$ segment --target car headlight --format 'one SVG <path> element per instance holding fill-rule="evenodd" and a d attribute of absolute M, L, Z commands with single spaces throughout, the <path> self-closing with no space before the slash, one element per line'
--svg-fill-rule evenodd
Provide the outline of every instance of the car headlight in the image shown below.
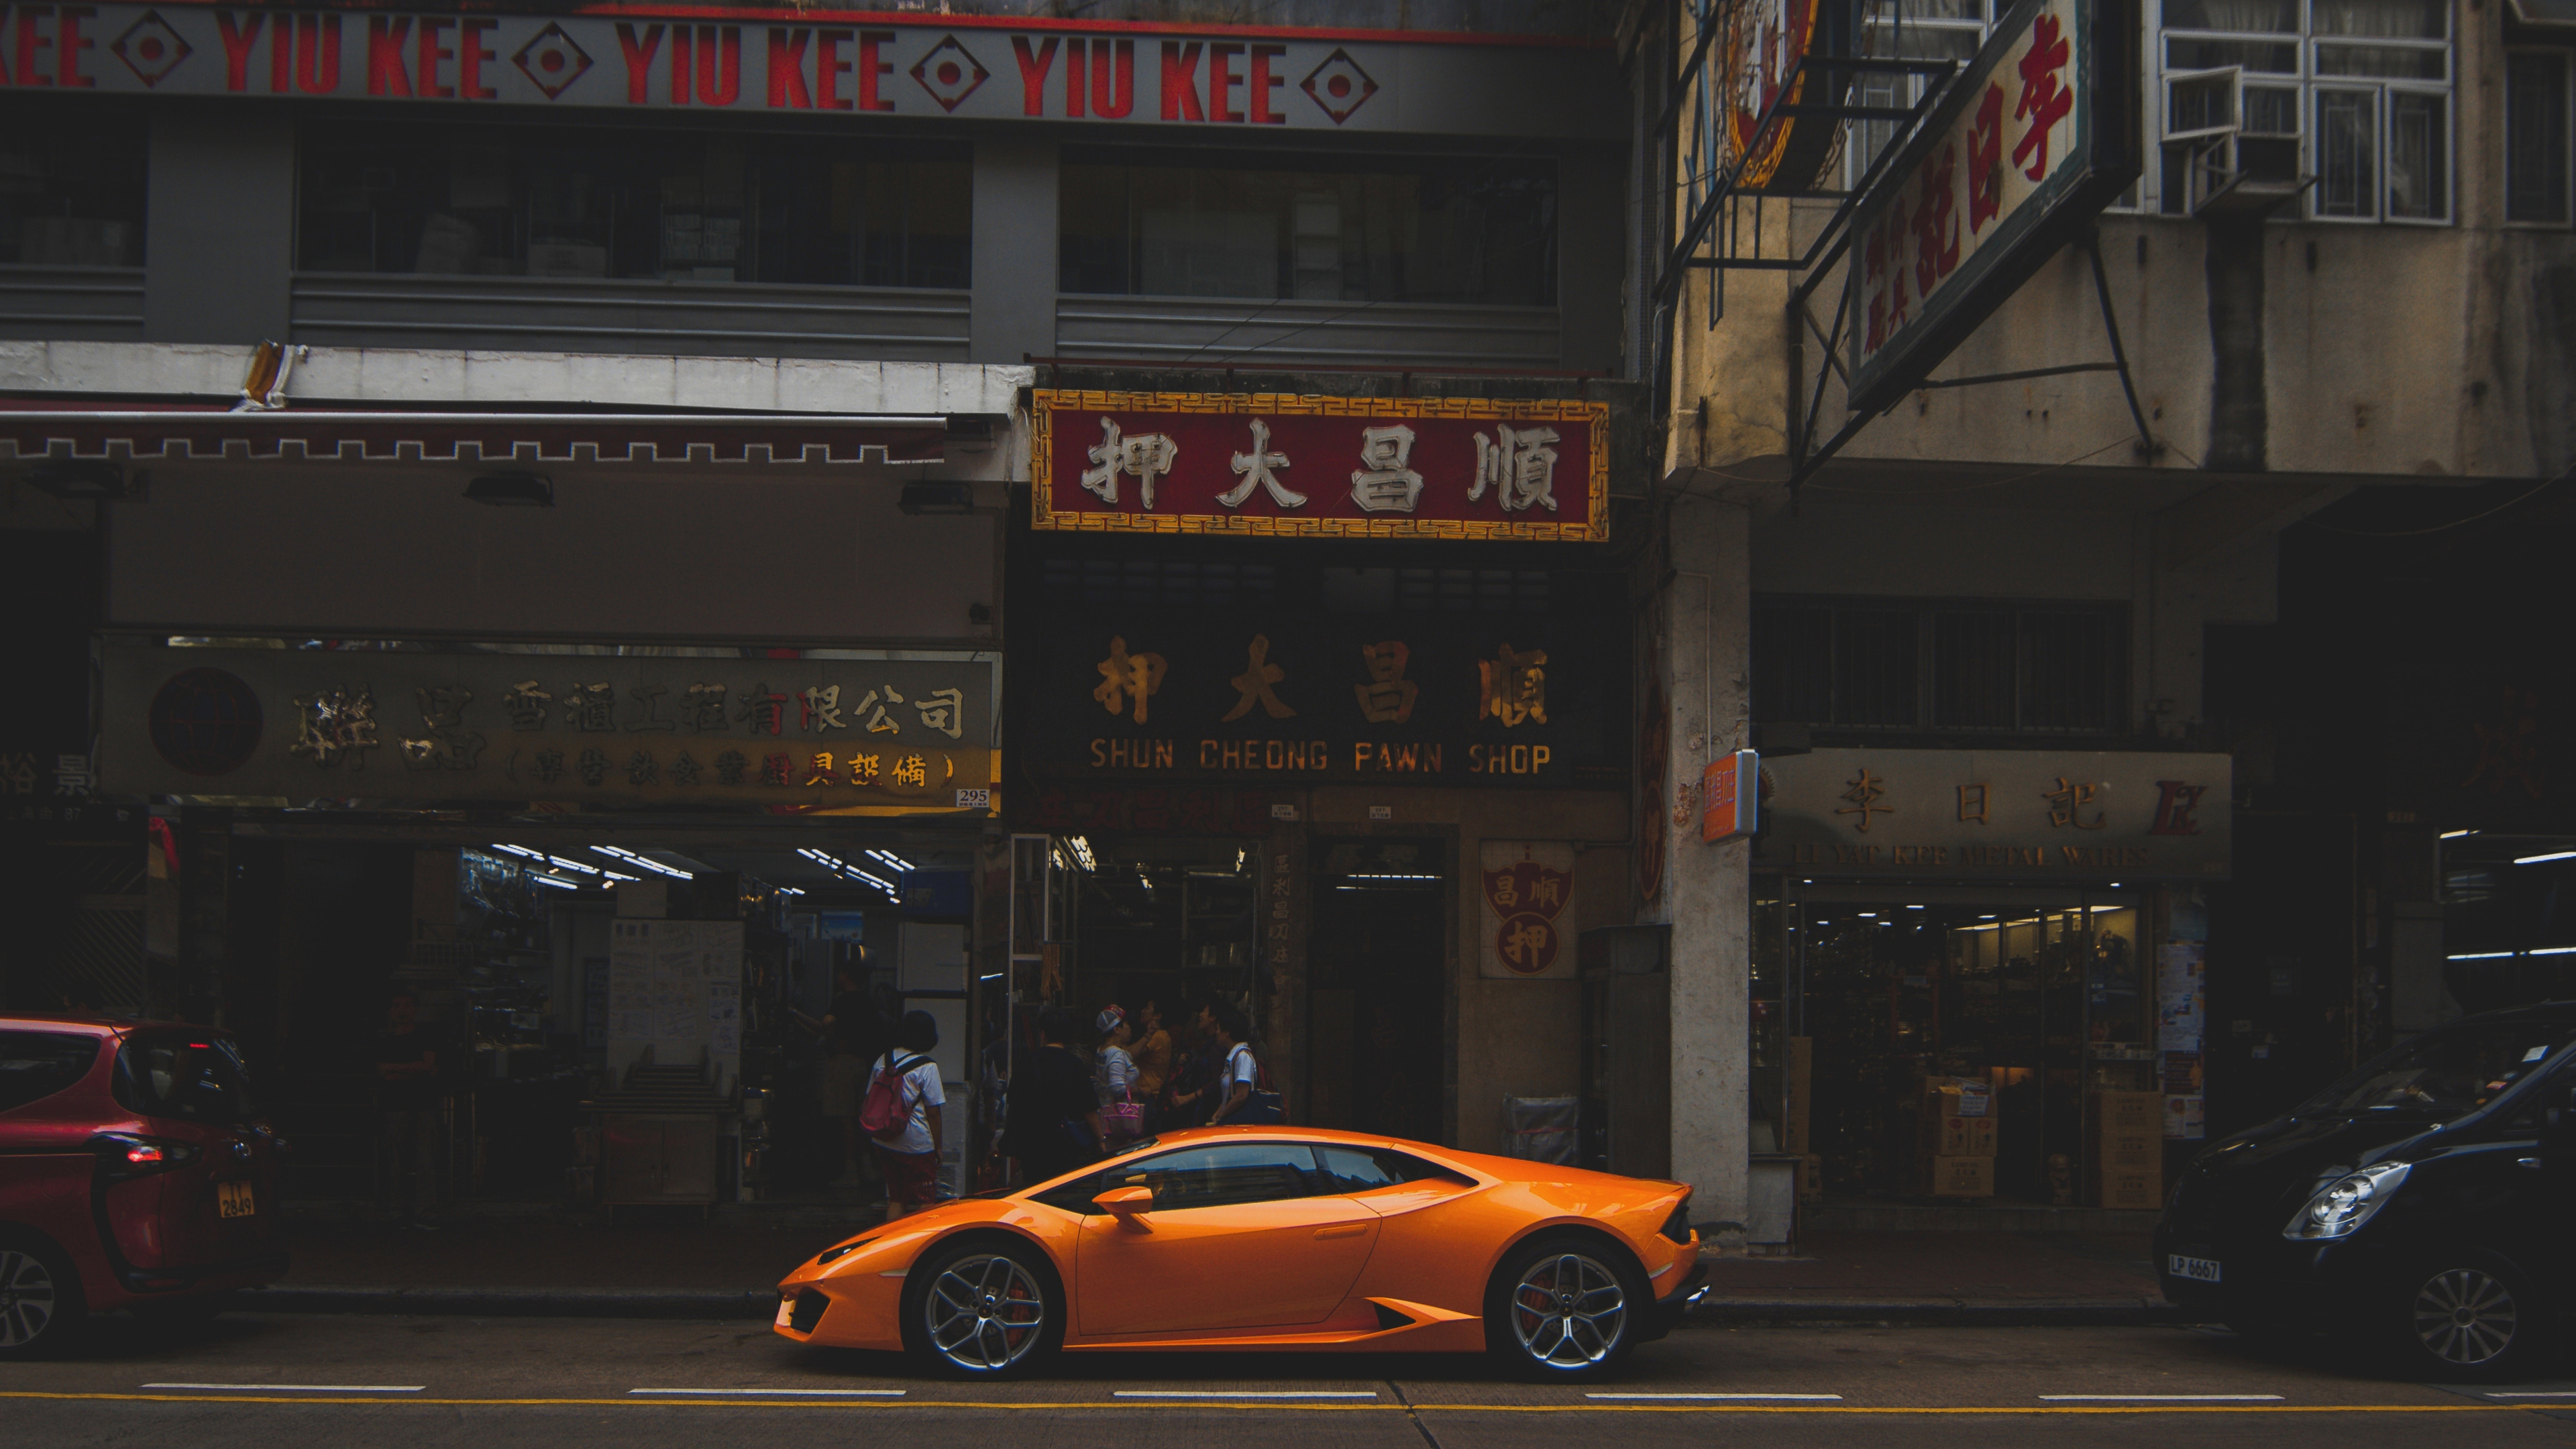
<path fill-rule="evenodd" d="M 2366 1167 L 2335 1180 L 2312 1197 L 2282 1231 L 2285 1238 L 2295 1240 L 2327 1240 L 2348 1237 L 2380 1210 L 2404 1181 L 2412 1165 L 2401 1162 L 2389 1162 Z"/>
<path fill-rule="evenodd" d="M 855 1250 L 876 1240 L 872 1234 L 825 1250 L 816 1257 L 814 1261 L 817 1267 L 827 1265 Z"/>

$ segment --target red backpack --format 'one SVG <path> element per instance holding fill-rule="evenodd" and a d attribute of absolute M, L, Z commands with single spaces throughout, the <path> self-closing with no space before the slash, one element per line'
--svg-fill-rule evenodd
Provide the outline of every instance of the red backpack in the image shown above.
<path fill-rule="evenodd" d="M 929 1059 L 922 1056 L 914 1056 L 895 1061 L 890 1054 L 887 1065 L 870 1084 L 861 1104 L 858 1116 L 859 1125 L 871 1138 L 880 1140 L 900 1135 L 909 1124 L 912 1104 L 905 1099 L 904 1084 L 907 1073 Z"/>

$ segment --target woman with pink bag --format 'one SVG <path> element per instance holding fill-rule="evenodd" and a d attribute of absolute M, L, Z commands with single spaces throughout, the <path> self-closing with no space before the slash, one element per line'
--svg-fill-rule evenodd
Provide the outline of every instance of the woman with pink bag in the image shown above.
<path fill-rule="evenodd" d="M 1127 1049 L 1131 1034 L 1124 1010 L 1113 1003 L 1102 1010 L 1094 1023 L 1099 1036 L 1095 1065 L 1095 1087 L 1101 1104 L 1100 1119 L 1109 1150 L 1144 1135 L 1144 1106 L 1136 1098 L 1137 1069 Z"/>

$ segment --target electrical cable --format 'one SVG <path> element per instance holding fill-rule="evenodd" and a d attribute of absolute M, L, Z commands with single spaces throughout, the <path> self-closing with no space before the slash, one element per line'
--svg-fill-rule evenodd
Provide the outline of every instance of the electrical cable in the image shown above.
<path fill-rule="evenodd" d="M 2354 529 L 2307 520 L 2312 526 L 2333 533 L 2359 537 L 2394 538 L 2418 537 L 2441 533 L 2486 519 L 2529 500 L 2547 489 L 2576 475 L 2576 464 L 2543 480 L 2530 489 L 2505 502 L 2463 519 L 2424 528 L 2391 531 Z"/>

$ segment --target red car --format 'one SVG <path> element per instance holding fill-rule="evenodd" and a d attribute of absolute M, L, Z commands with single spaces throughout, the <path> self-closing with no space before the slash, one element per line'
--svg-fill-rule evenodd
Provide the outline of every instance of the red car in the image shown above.
<path fill-rule="evenodd" d="M 0 1358 L 36 1355 L 66 1343 L 88 1313 L 120 1308 L 178 1316 L 212 1311 L 229 1290 L 267 1284 L 288 1264 L 274 1198 L 278 1143 L 258 1116 L 235 1042 L 220 1030 L 188 1025 L 75 1017 L 0 1016 Z"/>

